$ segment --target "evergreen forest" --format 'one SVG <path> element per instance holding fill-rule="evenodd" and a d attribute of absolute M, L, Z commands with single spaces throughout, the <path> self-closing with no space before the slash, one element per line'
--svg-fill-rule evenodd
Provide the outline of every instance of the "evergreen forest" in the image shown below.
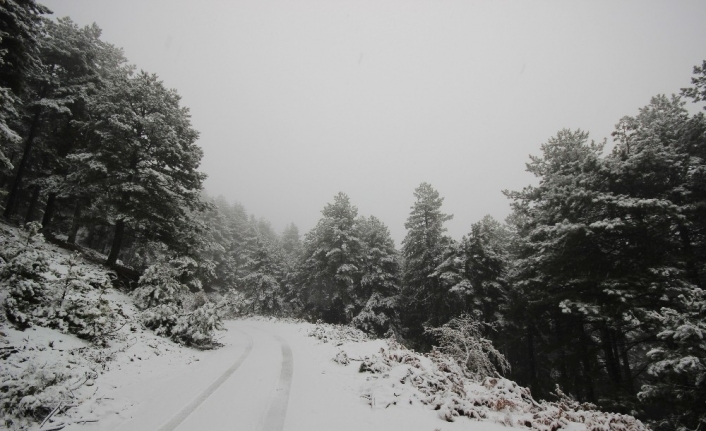
<path fill-rule="evenodd" d="M 81 27 L 68 18 L 51 19 L 49 10 L 34 0 L 0 1 L 0 204 L 4 221 L 18 226 L 37 221 L 47 239 L 68 248 L 88 250 L 114 271 L 127 290 L 135 287 L 140 276 L 159 266 L 173 269 L 188 288 L 232 298 L 247 313 L 350 325 L 381 337 L 394 337 L 405 345 L 424 352 L 433 348 L 433 330 L 455 318 L 468 317 L 481 323 L 481 332 L 508 361 L 505 376 L 529 388 L 536 398 L 555 398 L 556 389 L 606 410 L 635 415 L 657 429 L 703 429 L 706 425 L 706 115 L 706 61 L 696 67 L 679 95 L 655 95 L 649 104 L 617 120 L 612 144 L 592 140 L 584 130 L 558 130 L 525 165 L 536 181 L 521 190 L 504 190 L 512 213 L 505 221 L 487 216 L 475 222 L 461 239 L 447 236 L 443 193 L 424 181 L 411 194 L 406 238 L 396 246 L 386 225 L 373 215 L 362 215 L 344 192 L 332 197 L 312 231 L 302 232 L 293 224 L 277 233 L 266 219 L 254 217 L 240 204 L 207 195 L 203 186 L 206 175 L 198 169 L 203 155 L 188 112 L 176 90 L 168 88 L 158 77 L 131 64 L 120 49 L 101 39 L 99 26 Z M 696 102 L 699 113 L 686 108 Z"/>

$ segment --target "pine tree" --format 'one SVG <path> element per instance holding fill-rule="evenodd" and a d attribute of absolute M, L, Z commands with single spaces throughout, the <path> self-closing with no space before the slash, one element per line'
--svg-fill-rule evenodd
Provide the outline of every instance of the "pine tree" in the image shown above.
<path fill-rule="evenodd" d="M 405 226 L 408 231 L 402 243 L 402 255 L 404 259 L 403 280 L 404 316 L 405 324 L 410 330 L 409 337 L 422 340 L 423 329 L 422 325 L 436 327 L 448 321 L 450 305 L 438 277 L 434 275 L 436 268 L 441 262 L 445 248 L 450 244 L 450 239 L 444 235 L 444 223 L 454 216 L 441 213 L 441 208 L 443 201 L 438 192 L 427 183 L 423 183 L 413 192 L 416 199 Z"/>
<path fill-rule="evenodd" d="M 661 412 L 666 419 L 662 426 L 672 429 L 682 427 L 693 429 L 706 419 L 700 412 L 706 400 L 704 385 L 706 381 L 706 349 L 703 345 L 704 326 L 700 323 L 704 320 L 703 289 L 705 285 L 704 269 L 706 265 L 704 238 L 706 230 L 704 206 L 706 202 L 705 162 L 706 124 L 702 113 L 690 118 L 680 97 L 657 96 L 634 117 L 623 117 L 616 132 L 619 143 L 608 159 L 615 205 L 631 231 L 620 253 L 621 260 L 631 263 L 619 281 L 618 288 L 631 293 L 629 307 L 645 338 L 656 340 L 650 343 L 652 349 L 635 364 L 640 368 L 647 366 L 648 372 L 639 395 L 641 400 L 651 406 L 650 412 Z M 666 401 L 670 408 L 663 409 Z M 690 94 L 697 100 L 699 95 Z"/>
<path fill-rule="evenodd" d="M 507 229 L 490 216 L 486 216 L 479 222 L 473 224 L 471 232 L 458 243 L 451 244 L 444 253 L 445 258 L 435 271 L 450 298 L 456 294 L 459 303 L 453 313 L 454 317 L 468 312 L 484 323 L 493 324 L 501 320 L 500 309 L 507 301 L 507 276 L 508 256 L 507 247 L 511 234 Z"/>
<path fill-rule="evenodd" d="M 374 333 L 381 336 L 390 331 L 399 331 L 399 314 L 400 267 L 399 256 L 387 227 L 377 217 L 371 216 L 367 218 L 360 218 L 358 222 L 363 249 L 363 256 L 361 269 L 362 275 L 360 283 L 360 288 L 356 293 L 356 314 L 352 322 L 355 326 L 367 332 Z"/>
<path fill-rule="evenodd" d="M 48 9 L 33 0 L 8 0 L 0 3 L 0 143 L 0 174 L 5 175 L 9 174 L 14 167 L 10 159 L 13 153 L 18 151 L 22 138 L 18 129 L 18 122 L 20 118 L 21 106 L 21 100 L 26 90 L 28 76 L 39 66 L 38 40 L 41 36 L 43 29 L 41 24 L 43 15 L 50 13 Z"/>
<path fill-rule="evenodd" d="M 177 91 L 166 89 L 156 75 L 141 72 L 135 76 L 113 81 L 90 102 L 96 120 L 85 125 L 92 131 L 93 144 L 76 157 L 84 162 L 75 176 L 76 181 L 89 181 L 100 188 L 100 194 L 93 204 L 115 228 L 108 263 L 115 264 L 119 255 L 126 229 L 152 240 L 173 244 L 175 229 L 180 223 L 187 225 L 187 210 L 198 211 L 202 206 L 199 198 L 205 176 L 197 170 L 203 151 L 195 144 L 198 134 L 191 126 L 188 109 L 180 106 Z"/>
<path fill-rule="evenodd" d="M 615 386 L 620 384 L 620 366 L 612 348 L 606 310 L 600 305 L 614 302 L 603 278 L 611 269 L 616 260 L 608 247 L 612 244 L 610 236 L 619 222 L 611 218 L 602 204 L 604 181 L 599 174 L 603 168 L 601 156 L 603 145 L 588 141 L 588 134 L 581 131 L 562 130 L 541 147 L 542 157 L 532 156 L 526 169 L 539 178 L 539 185 L 527 187 L 519 192 L 505 192 L 512 200 L 518 219 L 523 219 L 521 246 L 513 273 L 513 292 L 509 293 L 518 303 L 513 304 L 515 324 L 526 335 L 529 352 L 547 352 L 540 357 L 531 357 L 530 361 L 536 364 L 541 362 L 550 375 L 538 375 L 540 367 L 531 367 L 529 379 L 538 395 L 544 395 L 537 383 L 554 380 L 564 389 L 582 399 L 594 401 L 595 358 L 599 348 L 590 336 L 593 330 L 602 331 L 600 338 L 609 342 L 603 344 L 606 367 Z"/>
<path fill-rule="evenodd" d="M 37 38 L 37 47 L 39 62 L 27 75 L 24 97 L 23 121 L 21 127 L 21 132 L 24 142 L 21 154 L 8 195 L 4 214 L 7 218 L 14 213 L 19 202 L 25 178 L 33 179 L 31 186 L 33 191 L 26 217 L 31 218 L 41 188 L 46 187 L 46 179 L 69 152 L 74 144 L 81 141 L 74 136 L 76 119 L 80 119 L 88 99 L 100 84 L 101 76 L 118 67 L 124 60 L 121 51 L 100 40 L 101 30 L 95 25 L 80 28 L 68 18 L 61 18 L 56 22 L 43 19 L 41 37 Z"/>
<path fill-rule="evenodd" d="M 256 249 L 249 264 L 246 268 L 247 274 L 241 278 L 240 283 L 243 287 L 250 312 L 260 315 L 281 315 L 285 307 L 283 301 L 282 281 L 285 273 L 283 266 L 284 257 L 277 244 L 260 235 L 256 240 Z"/>
<path fill-rule="evenodd" d="M 284 230 L 281 236 L 282 240 L 282 247 L 284 251 L 290 259 L 295 263 L 298 258 L 301 251 L 302 245 L 298 227 L 294 223 L 290 223 Z"/>
<path fill-rule="evenodd" d="M 360 283 L 362 258 L 362 245 L 357 221 L 357 208 L 351 205 L 347 194 L 339 193 L 334 198 L 334 202 L 326 205 L 322 212 L 323 216 L 312 231 L 307 234 L 304 242 L 303 261 L 300 267 L 301 278 L 297 294 L 306 312 L 312 316 L 333 323 L 348 323 L 355 315 L 355 300 Z"/>

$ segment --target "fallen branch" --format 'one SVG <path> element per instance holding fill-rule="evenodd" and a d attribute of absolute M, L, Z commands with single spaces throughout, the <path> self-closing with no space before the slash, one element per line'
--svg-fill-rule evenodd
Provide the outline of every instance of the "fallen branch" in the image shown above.
<path fill-rule="evenodd" d="M 40 430 L 50 419 L 61 407 L 63 403 L 64 402 L 59 402 L 59 403 L 44 419 L 41 423 L 40 426 Z"/>

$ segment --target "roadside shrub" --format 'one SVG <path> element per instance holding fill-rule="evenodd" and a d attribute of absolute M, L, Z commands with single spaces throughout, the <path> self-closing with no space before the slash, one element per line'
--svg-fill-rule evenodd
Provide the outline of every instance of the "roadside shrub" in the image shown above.
<path fill-rule="evenodd" d="M 424 331 L 437 337 L 440 343 L 438 350 L 454 359 L 463 366 L 469 375 L 478 379 L 486 377 L 498 376 L 499 372 L 504 373 L 510 370 L 510 365 L 504 356 L 493 346 L 491 341 L 482 336 L 483 323 L 468 315 L 464 315 L 452 319 L 441 327 L 437 328 L 429 328 Z"/>
<path fill-rule="evenodd" d="M 143 324 L 148 328 L 154 331 L 158 335 L 165 337 L 171 337 L 173 328 L 177 325 L 178 316 L 181 311 L 175 304 L 161 304 L 144 311 L 141 316 Z"/>
<path fill-rule="evenodd" d="M 182 300 L 184 295 L 188 294 L 188 288 L 179 281 L 180 271 L 169 264 L 165 262 L 159 262 L 147 268 L 138 281 L 138 287 L 133 293 L 136 305 L 143 310 L 164 304 L 174 304 L 181 305 Z"/>
<path fill-rule="evenodd" d="M 191 346 L 203 348 L 214 346 L 214 336 L 216 330 L 222 329 L 222 319 L 218 311 L 218 307 L 212 303 L 206 303 L 192 312 L 179 317 L 173 331 L 172 338 L 176 341 Z"/>
<path fill-rule="evenodd" d="M 4 392 L 0 402 L 0 410 L 3 415 L 3 423 L 11 429 L 30 424 L 17 423 L 18 419 L 22 422 L 22 418 L 27 417 L 37 421 L 46 416 L 60 401 L 64 401 L 70 398 L 70 394 L 68 386 L 68 380 L 73 377 L 67 368 L 56 365 L 45 366 L 30 365 L 17 374 L 1 373 L 0 389 Z"/>
<path fill-rule="evenodd" d="M 33 314 L 36 308 L 49 302 L 45 273 L 49 271 L 48 255 L 43 249 L 44 240 L 39 231 L 41 225 L 34 223 L 29 223 L 26 227 L 27 237 L 24 243 L 17 242 L 10 244 L 0 252 L 3 263 L 0 269 L 0 282 L 8 287 L 8 295 L 4 302 L 6 316 L 11 323 L 22 329 L 32 326 L 33 322 Z"/>
<path fill-rule="evenodd" d="M 115 317 L 113 311 L 110 307 L 109 302 L 101 297 L 96 300 L 92 300 L 84 298 L 76 298 L 57 311 L 54 320 L 54 326 L 63 331 L 74 334 L 81 338 L 101 344 L 107 334 L 113 330 Z"/>

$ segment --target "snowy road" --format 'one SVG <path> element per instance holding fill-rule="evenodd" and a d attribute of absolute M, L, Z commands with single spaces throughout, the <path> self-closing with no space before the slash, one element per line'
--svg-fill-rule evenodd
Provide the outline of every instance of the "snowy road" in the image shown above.
<path fill-rule="evenodd" d="M 343 367 L 331 360 L 342 347 L 307 336 L 312 325 L 258 320 L 226 321 L 227 332 L 222 337 L 223 348 L 203 353 L 186 349 L 187 353 L 164 352 L 112 369 L 98 379 L 99 388 L 92 401 L 81 407 L 84 416 L 97 418 L 97 422 L 70 425 L 64 430 L 71 431 L 224 431 L 228 430 L 259 431 L 387 431 L 396 429 L 427 431 L 438 429 L 445 431 L 462 430 L 501 430 L 500 425 L 464 420 L 451 423 L 441 421 L 433 410 L 403 405 L 383 409 L 371 407 L 361 396 L 361 388 L 370 374 L 358 372 L 358 363 Z M 379 349 L 378 342 L 373 342 L 371 354 Z"/>
<path fill-rule="evenodd" d="M 141 404 L 131 419 L 113 429 L 122 431 L 145 430 L 173 431 L 222 430 L 238 429 L 270 431 L 282 431 L 285 420 L 293 371 L 293 355 L 289 345 L 285 339 L 263 328 L 256 322 L 241 323 L 227 322 L 228 331 L 223 341 L 226 347 L 190 370 L 187 375 L 175 376 L 154 389 L 153 395 L 146 402 Z M 224 358 L 234 361 L 224 369 Z M 186 394 L 191 395 L 191 399 L 185 404 Z M 205 388 L 201 388 L 205 382 L 210 384 Z"/>

